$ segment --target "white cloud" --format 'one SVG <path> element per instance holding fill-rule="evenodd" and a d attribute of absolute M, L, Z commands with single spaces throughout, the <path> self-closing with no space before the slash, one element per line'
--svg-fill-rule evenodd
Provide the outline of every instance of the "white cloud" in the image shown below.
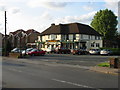
<path fill-rule="evenodd" d="M 6 4 L 2 2 L 0 2 L 0 11 L 5 11 L 6 9 Z"/>
<path fill-rule="evenodd" d="M 93 10 L 93 7 L 91 6 L 83 6 L 83 9 L 87 11 L 89 11 Z"/>
<path fill-rule="evenodd" d="M 112 12 L 113 10 L 116 15 L 118 11 L 118 0 L 104 0 L 106 4 L 105 3 L 105 7 L 112 10 Z"/>
<path fill-rule="evenodd" d="M 45 12 L 39 17 L 42 19 L 47 20 L 51 20 L 52 18 L 52 16 L 48 13 L 50 12 Z"/>
<path fill-rule="evenodd" d="M 13 7 L 8 10 L 10 13 L 15 14 L 20 13 L 21 9 L 20 11 L 20 8 L 16 7 Z"/>
<path fill-rule="evenodd" d="M 50 2 L 46 1 L 48 2 L 42 2 L 37 0 L 33 0 L 29 2 L 28 1 L 27 5 L 33 8 L 40 7 L 42 7 L 52 9 L 59 9 L 64 7 L 68 4 L 67 3 L 63 2 Z"/>
<path fill-rule="evenodd" d="M 80 22 L 87 24 L 91 24 L 90 23 L 93 18 L 93 17 L 97 11 L 93 11 L 93 12 L 83 15 L 79 16 L 67 16 L 62 18 L 58 18 L 53 22 L 57 24 L 62 23 L 67 23 Z"/>

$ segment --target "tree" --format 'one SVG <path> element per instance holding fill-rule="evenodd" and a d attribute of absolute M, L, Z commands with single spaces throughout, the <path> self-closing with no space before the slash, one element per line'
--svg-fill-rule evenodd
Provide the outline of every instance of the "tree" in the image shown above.
<path fill-rule="evenodd" d="M 91 26 L 98 32 L 102 35 L 103 35 L 103 39 L 110 40 L 112 40 L 116 34 L 117 28 L 116 28 L 118 23 L 117 19 L 117 15 L 116 17 L 115 15 L 111 10 L 105 9 L 106 10 L 101 10 L 95 14 L 95 15 L 91 23 Z"/>

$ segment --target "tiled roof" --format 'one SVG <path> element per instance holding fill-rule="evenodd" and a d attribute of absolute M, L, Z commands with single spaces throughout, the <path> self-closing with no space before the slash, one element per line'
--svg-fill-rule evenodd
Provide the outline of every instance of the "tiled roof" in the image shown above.
<path fill-rule="evenodd" d="M 26 34 L 29 34 L 35 32 L 41 34 L 39 32 L 33 29 L 30 29 L 26 31 Z"/>
<path fill-rule="evenodd" d="M 22 29 L 18 29 L 20 30 L 16 30 L 15 32 L 9 32 L 12 33 L 14 35 L 18 34 L 18 32 L 23 32 L 27 34 L 28 35 L 31 33 L 35 32 L 40 34 L 40 33 L 33 29 L 28 29 L 30 30 L 25 31 Z"/>
<path fill-rule="evenodd" d="M 41 35 L 52 34 L 82 34 L 93 35 L 102 36 L 100 34 L 88 25 L 83 24 L 79 23 L 71 23 L 69 24 L 62 24 L 56 25 L 52 24 L 49 28 L 42 32 Z"/>
<path fill-rule="evenodd" d="M 19 32 L 26 32 L 22 29 L 18 29 L 20 30 L 16 30 L 15 32 L 9 32 L 12 33 L 14 35 L 18 33 Z"/>

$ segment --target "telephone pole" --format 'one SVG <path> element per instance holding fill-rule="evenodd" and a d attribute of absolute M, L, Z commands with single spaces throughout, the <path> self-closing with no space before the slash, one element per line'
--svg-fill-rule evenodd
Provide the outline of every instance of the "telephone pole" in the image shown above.
<path fill-rule="evenodd" d="M 7 36 L 6 38 L 7 34 L 6 35 L 7 31 L 6 26 L 7 21 L 6 12 L 5 10 L 5 37 L 4 41 L 5 39 L 4 43 L 4 47 L 5 51 L 4 52 L 6 57 L 7 55 L 7 47 L 6 49 L 7 45 L 7 38 L 6 40 Z"/>

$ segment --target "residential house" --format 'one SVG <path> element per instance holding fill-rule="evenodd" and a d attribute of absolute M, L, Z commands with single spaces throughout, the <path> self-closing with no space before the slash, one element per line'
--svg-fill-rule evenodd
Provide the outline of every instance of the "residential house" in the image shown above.
<path fill-rule="evenodd" d="M 34 30 L 34 29 L 30 29 L 26 31 L 27 37 L 27 46 L 29 47 L 33 46 L 31 47 L 36 47 L 36 42 L 35 42 L 38 38 L 39 35 L 40 37 L 40 33 Z"/>
<path fill-rule="evenodd" d="M 62 47 L 72 49 L 83 49 L 81 48 L 88 49 L 97 49 L 103 46 L 102 37 L 99 33 L 89 26 L 84 24 L 78 23 L 72 23 L 68 24 L 58 24 L 60 25 L 51 24 L 51 26 L 41 33 L 41 34 L 38 38 L 38 44 L 39 48 L 45 49 L 44 50 L 48 48 L 48 47 L 53 49 L 57 47 Z"/>
<path fill-rule="evenodd" d="M 26 31 L 22 30 L 24 29 L 18 29 L 20 30 L 16 30 L 15 32 L 10 32 L 9 35 L 9 39 L 11 42 L 12 48 L 18 47 L 19 48 L 33 47 L 37 46 L 35 44 L 35 40 L 37 40 L 37 37 L 41 34 L 33 29 L 30 29 Z"/>
<path fill-rule="evenodd" d="M 2 43 L 3 35 L 4 34 L 0 33 L 0 48 L 2 48 Z"/>

